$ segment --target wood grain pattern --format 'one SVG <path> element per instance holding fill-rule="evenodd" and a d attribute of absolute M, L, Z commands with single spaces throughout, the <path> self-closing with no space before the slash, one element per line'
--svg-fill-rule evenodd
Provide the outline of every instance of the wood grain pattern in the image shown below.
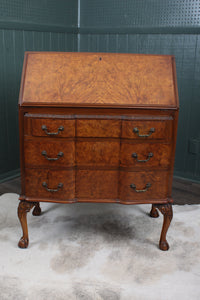
<path fill-rule="evenodd" d="M 133 167 L 139 169 L 160 168 L 168 168 L 170 164 L 171 151 L 171 147 L 169 144 L 145 143 L 128 143 L 122 142 L 121 146 L 120 155 L 120 160 L 121 164 L 119 164 L 123 167 Z M 150 157 L 148 161 L 144 162 L 138 162 L 137 160 L 144 160 L 148 159 L 148 156 L 151 152 L 154 156 Z M 133 153 L 137 153 L 137 159 L 133 157 Z"/>
<path fill-rule="evenodd" d="M 77 166 L 92 166 L 97 167 L 101 166 L 112 167 L 114 166 L 117 167 L 119 166 L 119 162 L 120 144 L 117 140 L 117 142 L 113 141 L 91 141 L 87 142 L 83 141 L 77 141 L 76 144 L 76 160 Z"/>
<path fill-rule="evenodd" d="M 168 197 L 167 192 L 167 188 L 168 174 L 167 172 L 155 171 L 156 172 L 151 171 L 131 172 L 121 171 L 120 174 L 120 188 L 119 197 L 121 201 L 126 200 L 131 201 L 134 203 L 135 200 L 140 200 L 142 204 L 142 201 L 147 200 L 151 203 L 151 199 L 164 199 Z M 137 190 L 141 190 L 145 189 L 147 183 L 151 183 L 151 187 L 145 192 L 137 192 L 129 186 L 132 184 L 135 184 Z"/>
<path fill-rule="evenodd" d="M 26 53 L 27 59 L 25 78 L 23 78 L 23 88 L 21 104 L 26 105 L 35 103 L 48 105 L 52 103 L 70 105 L 68 104 L 79 105 L 105 105 L 148 106 L 164 106 L 175 107 L 177 103 L 174 87 L 174 83 L 172 63 L 172 56 L 141 55 L 133 54 L 87 53 L 72 53 L 40 52 Z"/>
<path fill-rule="evenodd" d="M 26 177 L 25 182 L 26 180 L 26 196 L 28 197 L 35 198 L 36 202 L 39 197 L 44 199 L 48 198 L 50 202 L 55 200 L 53 199 L 60 199 L 61 202 L 75 198 L 75 175 L 73 170 L 67 171 L 69 170 L 59 170 L 37 169 L 26 169 L 25 171 Z M 57 189 L 59 183 L 63 183 L 63 187 L 56 192 L 48 192 L 42 184 L 43 182 L 47 182 L 48 188 L 53 189 Z"/>
<path fill-rule="evenodd" d="M 77 119 L 77 137 L 116 137 L 116 138 L 120 137 L 121 124 L 121 120 L 106 120 L 101 119 L 97 118 L 99 119 L 84 120 L 86 119 Z"/>
<path fill-rule="evenodd" d="M 76 188 L 77 198 L 100 199 L 117 199 L 118 197 L 118 171 L 113 171 L 91 170 L 78 170 L 76 176 Z"/>
<path fill-rule="evenodd" d="M 22 193 L 19 198 L 22 202 L 28 201 L 35 204 L 44 201 L 61 203 L 86 202 L 106 202 L 128 204 L 152 203 L 163 213 L 164 217 L 160 246 L 161 250 L 167 250 L 166 233 L 170 223 L 170 205 L 173 201 L 171 197 L 171 187 L 173 172 L 178 114 L 178 97 L 176 84 L 174 58 L 170 56 L 138 55 L 130 54 L 85 53 L 26 53 L 20 92 L 20 132 L 22 184 Z M 25 203 L 21 225 L 24 232 L 24 239 L 27 246 L 28 234 L 26 222 L 26 210 L 31 206 Z M 50 161 L 46 158 L 56 158 L 59 152 L 63 152 L 64 156 L 55 161 Z M 58 134 L 49 136 L 49 132 Z"/>
<path fill-rule="evenodd" d="M 25 142 L 25 154 L 24 158 L 26 167 L 30 167 L 32 166 L 39 167 L 43 166 L 48 168 L 60 166 L 61 167 L 67 167 L 74 166 L 75 164 L 75 146 L 74 141 L 65 141 L 57 139 L 52 139 L 51 137 L 51 139 L 48 143 L 41 139 L 26 139 Z M 49 158 L 58 158 L 58 160 L 54 161 L 50 161 L 46 159 L 46 157 L 41 152 L 46 151 L 48 159 Z M 58 154 L 62 151 L 63 155 L 62 157 L 58 157 Z"/>
<path fill-rule="evenodd" d="M 143 120 L 122 121 L 122 136 L 123 138 L 136 139 L 141 141 L 144 140 L 153 140 L 153 139 L 166 141 L 170 140 L 170 139 L 172 135 L 172 120 L 165 120 L 159 121 L 143 119 Z M 134 132 L 133 131 L 134 127 L 138 129 L 140 135 L 144 135 L 149 134 L 151 128 L 153 128 L 156 130 L 150 136 L 146 137 L 140 137 Z"/>
<path fill-rule="evenodd" d="M 55 133 L 58 132 L 59 127 L 61 126 L 65 127 L 63 131 L 59 131 L 58 135 L 54 135 L 55 138 L 66 137 L 74 137 L 75 135 L 75 120 L 69 120 L 54 118 L 56 119 L 40 118 L 32 118 L 31 121 L 32 136 L 39 136 L 48 137 L 50 136 L 44 132 L 46 131 L 42 130 L 42 125 L 46 125 L 47 129 L 47 131 L 51 133 Z"/>

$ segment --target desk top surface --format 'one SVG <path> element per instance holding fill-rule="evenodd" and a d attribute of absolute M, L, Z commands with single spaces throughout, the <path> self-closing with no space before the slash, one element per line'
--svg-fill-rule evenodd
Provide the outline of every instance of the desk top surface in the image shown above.
<path fill-rule="evenodd" d="M 167 55 L 120 54 L 114 53 L 46 52 L 26 52 L 24 62 L 19 100 L 20 105 L 25 106 L 46 106 L 69 107 L 73 106 L 82 107 L 112 107 L 141 108 L 146 107 L 159 108 L 174 108 L 178 107 L 178 98 L 174 57 Z"/>

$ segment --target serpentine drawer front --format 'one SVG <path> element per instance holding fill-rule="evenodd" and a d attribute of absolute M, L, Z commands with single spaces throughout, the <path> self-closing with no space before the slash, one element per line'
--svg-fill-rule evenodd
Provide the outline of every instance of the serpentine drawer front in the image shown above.
<path fill-rule="evenodd" d="M 166 240 L 166 234 L 172 218 L 172 205 L 171 191 L 176 140 L 178 113 L 178 99 L 174 57 L 170 56 L 126 54 L 94 53 L 25 52 L 24 63 L 19 100 L 19 113 L 21 168 L 21 194 L 19 198 L 18 216 L 22 226 L 23 235 L 19 242 L 19 247 L 24 248 L 28 246 L 28 233 L 26 217 L 27 212 L 34 207 L 33 214 L 38 216 L 41 211 L 40 202 L 72 203 L 77 202 L 105 202 L 127 204 L 138 204 L 147 203 L 152 204 L 150 216 L 157 217 L 159 209 L 164 217 L 159 246 L 161 250 L 168 250 L 169 246 Z"/>

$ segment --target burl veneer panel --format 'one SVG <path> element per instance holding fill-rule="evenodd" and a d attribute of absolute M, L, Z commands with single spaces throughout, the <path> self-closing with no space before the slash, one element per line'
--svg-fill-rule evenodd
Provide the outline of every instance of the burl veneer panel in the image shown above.
<path fill-rule="evenodd" d="M 33 136 L 41 136 L 46 137 L 50 136 L 45 132 L 52 133 L 59 133 L 56 135 L 53 136 L 57 138 L 61 137 L 65 138 L 66 137 L 74 137 L 75 135 L 75 120 L 68 120 L 56 118 L 32 118 L 31 121 L 31 132 Z M 42 126 L 45 125 L 47 129 L 46 132 L 42 129 Z M 64 127 L 62 131 L 59 131 L 60 126 Z"/>
<path fill-rule="evenodd" d="M 120 187 L 119 198 L 123 201 L 131 201 L 133 202 L 139 200 L 143 203 L 145 203 L 145 201 L 149 201 L 149 203 L 153 203 L 151 201 L 156 199 L 162 203 L 162 200 L 167 198 L 168 184 L 167 186 L 168 177 L 168 173 L 166 172 L 157 171 L 153 172 L 153 171 L 130 172 L 121 171 L 120 174 Z M 146 186 L 149 182 L 152 185 L 146 189 Z M 134 190 L 131 186 L 133 183 L 136 187 Z M 145 192 L 141 192 L 142 190 L 146 190 Z"/>
<path fill-rule="evenodd" d="M 174 87 L 174 77 L 172 65 L 172 61 L 173 57 L 165 55 L 161 56 L 152 55 L 95 53 L 67 53 L 45 52 L 26 53 L 26 62 L 25 77 L 23 83 L 23 90 L 20 101 L 23 105 L 32 103 L 49 104 L 65 104 L 82 105 L 106 105 L 143 106 L 147 105 L 152 106 L 163 106 L 176 107 L 176 99 Z"/>
<path fill-rule="evenodd" d="M 141 120 L 123 121 L 122 122 L 122 137 L 124 138 L 141 140 L 141 137 L 137 135 L 148 135 L 150 132 L 151 128 L 154 128 L 154 132 L 150 135 L 147 137 L 142 137 L 143 140 L 155 140 L 153 139 L 160 140 L 168 141 L 171 139 L 172 133 L 172 124 L 173 124 L 172 120 L 171 120 L 164 118 L 160 120 L 154 120 L 153 118 L 150 120 L 146 120 L 145 118 Z M 138 134 L 133 131 L 134 127 L 138 129 Z"/>
<path fill-rule="evenodd" d="M 54 201 L 54 199 L 58 200 L 63 201 L 71 200 L 75 198 L 75 174 L 73 170 L 63 170 L 35 169 L 25 169 L 26 179 L 26 196 L 27 198 L 31 197 L 33 201 L 40 199 L 42 200 L 40 201 L 47 200 L 50 202 Z M 49 191 L 43 186 L 43 182 L 47 183 L 47 189 L 57 190 L 59 191 Z M 58 188 L 60 182 L 63 184 L 62 188 Z"/>
<path fill-rule="evenodd" d="M 51 139 L 47 142 L 43 139 L 31 139 L 33 138 L 24 140 L 25 149 L 24 151 L 25 159 L 24 157 L 26 166 L 31 167 L 35 166 L 36 167 L 41 166 L 50 168 L 59 166 L 62 167 L 69 167 L 75 165 L 75 145 L 74 141 L 63 140 L 55 139 Z M 44 150 L 47 153 L 44 156 Z"/>
<path fill-rule="evenodd" d="M 85 120 L 81 119 L 77 119 L 77 136 L 80 137 L 111 137 L 116 138 L 120 137 L 121 127 L 121 121 L 119 120 L 108 120 L 102 119 L 96 118 L 98 119 Z M 103 117 L 106 118 L 106 116 Z"/>
<path fill-rule="evenodd" d="M 76 144 L 76 162 L 78 166 L 93 166 L 98 167 L 96 166 L 113 167 L 118 167 L 119 163 L 120 146 L 120 142 L 116 141 L 111 141 L 107 140 L 105 141 L 77 141 Z"/>
<path fill-rule="evenodd" d="M 108 170 L 109 171 L 101 170 L 78 170 L 76 176 L 76 194 L 79 201 L 82 197 L 85 201 L 89 201 L 101 199 L 117 199 L 118 197 L 118 171 L 114 171 Z"/>
<path fill-rule="evenodd" d="M 120 156 L 121 166 L 126 167 L 133 167 L 138 169 L 161 168 L 167 168 L 170 166 L 171 150 L 172 152 L 171 147 L 169 144 L 147 143 L 133 143 L 129 142 L 124 143 L 124 141 L 121 145 Z"/>

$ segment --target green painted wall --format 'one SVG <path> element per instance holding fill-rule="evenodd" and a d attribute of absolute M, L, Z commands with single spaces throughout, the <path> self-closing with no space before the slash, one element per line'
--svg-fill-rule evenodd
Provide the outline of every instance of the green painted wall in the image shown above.
<path fill-rule="evenodd" d="M 4 27 L 12 29 L 24 29 L 44 31 L 60 32 L 64 32 L 68 29 L 70 30 L 77 27 L 77 16 L 78 2 L 71 0 L 57 0 L 59 1 L 51 0 L 0 0 L 0 25 L 2 29 Z"/>
<path fill-rule="evenodd" d="M 77 36 L 76 32 L 77 24 L 77 1 L 69 0 L 61 0 L 57 1 L 51 0 L 21 0 L 17 1 L 13 0 L 5 1 L 0 0 L 0 180 L 4 180 L 16 174 L 19 174 L 19 146 L 18 123 L 18 99 L 24 53 L 26 51 L 77 51 Z"/>
<path fill-rule="evenodd" d="M 199 19 L 200 15 L 200 0 L 122 0 L 84 0 L 80 1 L 80 26 L 81 30 L 87 32 L 96 31 L 103 32 L 108 31 L 117 33 L 121 32 L 128 33 L 143 33 L 150 32 L 148 33 L 179 32 L 181 33 L 186 32 L 190 32 L 199 31 L 200 21 Z"/>
<path fill-rule="evenodd" d="M 167 54 L 174 54 L 176 59 L 178 83 L 180 102 L 180 112 L 175 167 L 175 175 L 194 180 L 200 181 L 200 46 L 200 0 L 123 0 L 58 0 L 17 0 L 0 0 L 0 181 L 19 172 L 19 154 L 17 106 L 24 51 L 29 50 L 44 51 L 90 51 Z"/>
<path fill-rule="evenodd" d="M 176 61 L 179 94 L 180 100 L 180 112 L 175 164 L 175 175 L 194 180 L 200 181 L 200 77 L 200 1 L 174 0 L 158 1 L 148 0 L 128 0 L 124 1 L 118 0 L 104 0 L 100 1 L 94 0 L 86 0 L 80 2 L 80 25 L 78 43 L 78 51 L 141 53 L 152 54 L 170 54 L 175 55 Z"/>

